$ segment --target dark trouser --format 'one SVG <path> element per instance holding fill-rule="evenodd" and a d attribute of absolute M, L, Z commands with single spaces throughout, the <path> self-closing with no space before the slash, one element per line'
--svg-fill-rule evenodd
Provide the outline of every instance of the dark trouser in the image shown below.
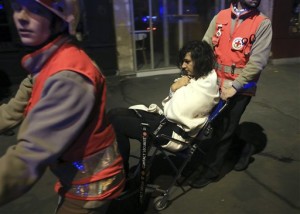
<path fill-rule="evenodd" d="M 213 134 L 211 141 L 212 145 L 206 156 L 204 161 L 204 165 L 207 166 L 207 170 L 205 173 L 205 177 L 215 177 L 219 175 L 227 156 L 229 150 L 232 145 L 235 132 L 239 124 L 240 119 L 251 99 L 251 96 L 240 95 L 236 95 L 229 100 L 229 104 L 225 110 L 216 118 L 213 124 L 214 129 Z"/>
<path fill-rule="evenodd" d="M 139 111 L 143 118 L 142 120 L 133 110 L 125 108 L 117 108 L 109 111 L 108 114 L 109 119 L 115 129 L 119 150 L 124 162 L 124 168 L 127 173 L 129 169 L 130 144 L 130 139 L 135 139 L 142 142 L 142 129 L 141 122 L 147 122 L 149 125 L 149 132 L 153 132 L 158 126 L 162 118 L 159 114 L 146 112 L 144 111 Z"/>
<path fill-rule="evenodd" d="M 57 209 L 55 213 L 56 214 L 101 214 L 105 213 L 108 209 L 111 202 L 111 200 L 95 201 L 91 201 L 77 200 L 68 198 L 64 198 L 60 196 Z"/>

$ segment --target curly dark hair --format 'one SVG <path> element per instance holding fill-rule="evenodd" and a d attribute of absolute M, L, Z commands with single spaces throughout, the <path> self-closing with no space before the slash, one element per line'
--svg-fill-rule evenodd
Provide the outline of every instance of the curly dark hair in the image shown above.
<path fill-rule="evenodd" d="M 195 40 L 197 41 L 191 41 L 187 43 L 181 48 L 179 52 L 178 63 L 178 67 L 181 69 L 182 64 L 185 57 L 187 53 L 191 52 L 191 59 L 193 60 L 194 64 L 194 75 L 195 79 L 197 79 L 201 77 L 207 76 L 215 66 L 215 62 L 216 62 L 214 53 L 210 45 L 205 41 L 199 41 Z"/>

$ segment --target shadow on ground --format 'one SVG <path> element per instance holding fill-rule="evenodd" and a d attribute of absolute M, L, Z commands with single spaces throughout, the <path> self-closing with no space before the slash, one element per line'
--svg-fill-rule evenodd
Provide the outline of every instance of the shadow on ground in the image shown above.
<path fill-rule="evenodd" d="M 248 122 L 242 122 L 238 128 L 237 132 L 237 136 L 235 139 L 235 146 L 231 151 L 229 157 L 224 165 L 221 175 L 217 182 L 221 181 L 226 174 L 233 170 L 235 163 L 239 160 L 240 156 L 247 156 L 251 157 L 255 154 L 262 152 L 266 146 L 267 142 L 267 138 L 262 127 L 256 123 Z M 108 214 L 143 213 L 143 210 L 147 210 L 147 213 L 157 213 L 153 205 L 155 198 L 163 194 L 156 191 L 146 191 L 146 194 L 143 206 L 142 208 L 139 204 L 139 194 L 138 190 L 139 186 L 139 177 L 134 180 L 135 181 L 130 183 L 130 189 L 128 197 L 124 195 L 125 199 L 113 201 L 109 209 Z M 169 159 L 177 167 L 181 166 L 183 159 L 181 155 L 168 154 L 167 157 L 161 153 L 156 155 L 151 164 L 150 176 L 148 182 L 149 184 L 153 184 L 163 190 L 167 190 L 172 182 L 176 174 L 167 159 Z M 203 154 L 198 151 L 194 155 L 190 162 L 188 163 L 183 172 L 181 177 L 175 185 L 175 188 L 181 188 L 182 193 L 169 201 L 169 206 L 171 206 L 173 200 L 178 200 L 191 189 L 188 184 L 189 180 L 192 179 L 195 172 L 200 172 L 202 169 L 202 163 Z M 247 153 L 243 149 L 248 143 L 255 148 Z M 204 143 L 201 149 L 205 152 L 208 146 Z M 256 159 L 252 158 L 249 158 L 250 164 Z M 130 171 L 135 171 L 136 166 L 133 166 Z M 135 194 L 130 195 L 133 191 Z"/>

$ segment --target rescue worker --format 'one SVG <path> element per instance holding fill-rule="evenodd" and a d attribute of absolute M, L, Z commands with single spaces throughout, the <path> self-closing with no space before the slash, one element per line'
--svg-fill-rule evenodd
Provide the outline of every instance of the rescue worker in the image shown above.
<path fill-rule="evenodd" d="M 17 139 L 17 144 L 10 147 L 0 159 L 0 206 L 12 201 L 26 193 L 42 176 L 48 167 L 58 179 L 54 190 L 59 194 L 60 198 L 56 213 L 105 213 L 111 200 L 119 196 L 123 189 L 125 181 L 122 160 L 115 141 L 115 134 L 111 125 L 108 121 L 105 110 L 106 100 L 106 84 L 105 79 L 97 66 L 82 49 L 77 46 L 75 41 L 76 29 L 79 19 L 80 10 L 78 0 L 12 0 L 11 3 L 15 25 L 23 45 L 31 48 L 32 52 L 22 58 L 22 65 L 33 77 L 33 86 L 29 101 L 24 112 L 25 117 L 19 129 Z M 23 119 L 19 115 L 15 121 Z"/>
<path fill-rule="evenodd" d="M 261 0 L 236 0 L 231 3 L 230 8 L 220 11 L 212 20 L 203 38 L 206 41 L 213 47 L 217 62 L 216 68 L 221 94 L 221 99 L 230 101 L 226 110 L 215 120 L 215 131 L 213 135 L 213 146 L 206 156 L 204 163 L 204 170 L 190 181 L 190 185 L 195 188 L 200 188 L 218 179 L 225 160 L 233 143 L 233 136 L 239 124 L 240 119 L 256 90 L 256 85 L 262 71 L 267 64 L 270 53 L 272 36 L 272 32 L 271 21 L 257 9 Z M 252 145 L 245 145 L 245 151 L 241 153 L 247 153 L 247 156 L 241 158 L 235 166 L 236 171 L 245 169 L 248 165 L 251 154 L 255 151 Z"/>

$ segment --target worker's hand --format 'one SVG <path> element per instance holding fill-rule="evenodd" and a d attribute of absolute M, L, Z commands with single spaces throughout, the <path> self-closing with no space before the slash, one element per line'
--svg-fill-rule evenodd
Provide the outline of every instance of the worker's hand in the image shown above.
<path fill-rule="evenodd" d="M 174 92 L 178 89 L 189 84 L 190 82 L 190 77 L 188 76 L 183 76 L 179 78 L 171 85 L 171 90 Z"/>
<path fill-rule="evenodd" d="M 222 87 L 221 92 L 221 99 L 226 101 L 230 98 L 234 96 L 237 92 L 235 88 L 233 87 L 226 88 Z"/>

